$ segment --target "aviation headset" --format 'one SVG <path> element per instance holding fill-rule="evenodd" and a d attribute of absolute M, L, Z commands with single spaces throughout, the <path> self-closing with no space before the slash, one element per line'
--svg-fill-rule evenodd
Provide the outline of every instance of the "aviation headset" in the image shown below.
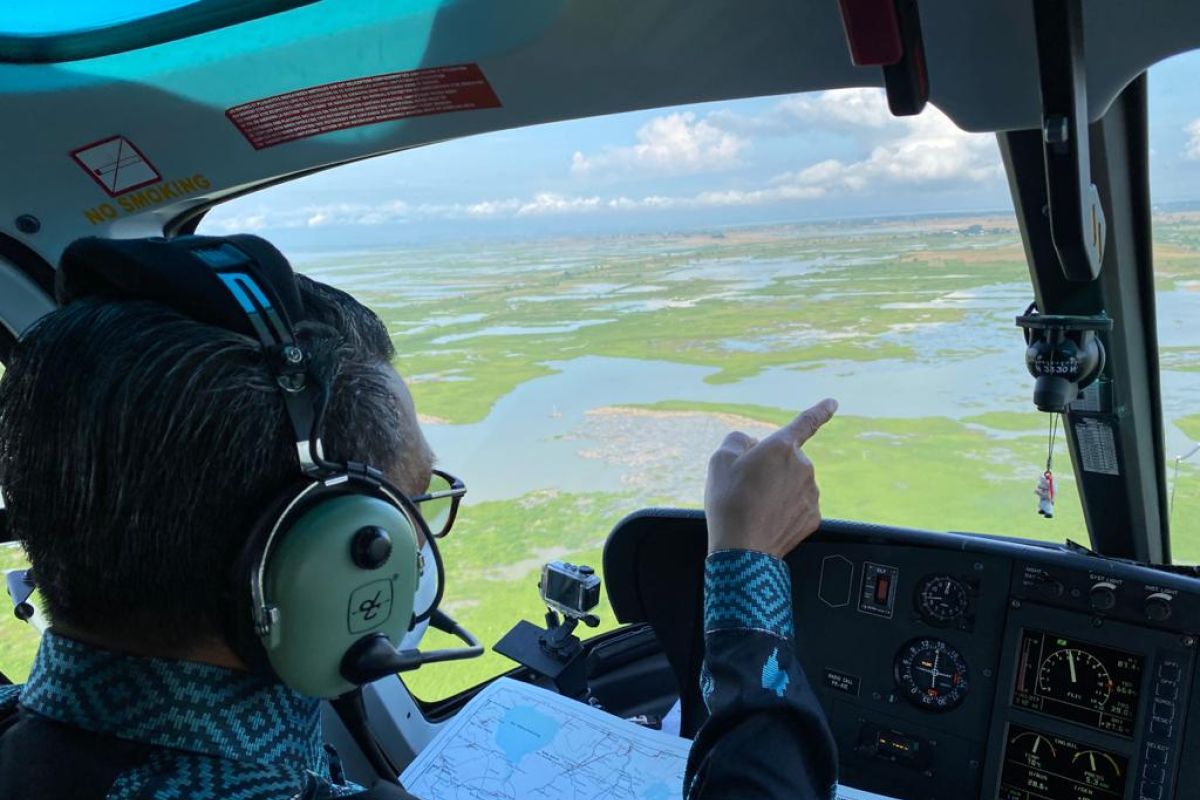
<path fill-rule="evenodd" d="M 252 235 L 114 240 L 86 237 L 66 249 L 57 278 L 60 304 L 86 296 L 160 302 L 198 321 L 256 338 L 283 397 L 299 462 L 296 483 L 268 505 L 250 531 L 228 577 L 226 630 L 232 646 L 247 665 L 309 696 L 333 698 L 379 678 L 432 662 L 474 657 L 483 653 L 477 640 L 438 609 L 445 574 L 435 540 L 413 503 L 375 467 L 357 462 L 330 462 L 324 456 L 321 443 L 322 423 L 331 388 L 315 377 L 292 324 L 306 317 L 291 265 L 270 243 Z M 428 616 L 431 625 L 461 638 L 468 647 L 430 652 L 394 648 L 406 632 Z M 422 566 L 418 545 L 418 530 L 433 551 L 438 587 L 432 607 L 417 617 L 412 606 Z"/>

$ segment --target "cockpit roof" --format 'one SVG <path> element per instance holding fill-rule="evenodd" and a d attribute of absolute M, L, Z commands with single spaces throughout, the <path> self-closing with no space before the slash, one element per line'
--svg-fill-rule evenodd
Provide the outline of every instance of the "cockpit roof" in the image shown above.
<path fill-rule="evenodd" d="M 0 20 L 0 61 L 12 63 L 57 63 L 120 53 L 225 27 L 308 3 L 315 0 L 124 0 L 119 4 L 100 4 L 78 0 L 59 0 L 51 5 L 29 4 L 7 8 Z"/>
<path fill-rule="evenodd" d="M 31 4 L 14 6 L 5 10 L 4 15 L 0 20 L 0 36 L 51 37 L 70 33 L 101 30 L 140 21 L 152 16 L 196 5 L 198 0 L 125 0 L 120 5 L 102 4 L 72 0 L 62 0 L 52 5 Z"/>
<path fill-rule="evenodd" d="M 66 243 L 82 235 L 153 235 L 220 199 L 335 164 L 475 133 L 649 107 L 881 83 L 880 69 L 853 66 L 836 3 L 767 0 L 741 5 L 717 0 L 537 0 L 499 5 L 489 0 L 322 0 L 299 5 L 199 33 L 104 56 L 58 63 L 0 63 L 0 92 L 7 112 L 0 139 L 9 157 L 1 168 L 0 227 L 53 264 Z M 932 101 L 966 130 L 985 131 L 1038 127 L 1040 103 L 1032 3 L 986 0 L 968 4 L 927 0 L 919 6 Z M 1090 0 L 1084 4 L 1090 115 L 1098 118 L 1124 86 L 1156 61 L 1200 45 L 1200 5 L 1190 0 L 1164 0 L 1150 5 L 1111 0 Z M 164 0 L 157 5 L 190 9 L 229 4 Z M 39 220 L 38 233 L 22 232 L 14 222 L 24 214 Z M 399 117 L 394 103 L 402 95 L 411 106 Z"/>

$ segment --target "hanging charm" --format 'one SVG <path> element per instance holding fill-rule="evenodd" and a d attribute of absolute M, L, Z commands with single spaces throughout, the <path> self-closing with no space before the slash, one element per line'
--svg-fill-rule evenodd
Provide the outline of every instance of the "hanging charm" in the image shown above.
<path fill-rule="evenodd" d="M 1056 491 L 1052 471 L 1046 470 L 1039 479 L 1036 492 L 1039 498 L 1038 509 L 1038 513 L 1046 518 L 1052 518 L 1054 515 L 1054 506 Z"/>
<path fill-rule="evenodd" d="M 1054 517 L 1054 506 L 1056 495 L 1056 488 L 1052 468 L 1053 453 L 1057 430 L 1058 414 L 1053 414 L 1048 444 L 1048 455 L 1045 469 L 1038 481 L 1035 493 L 1039 497 L 1038 508 L 1038 513 L 1048 519 Z"/>

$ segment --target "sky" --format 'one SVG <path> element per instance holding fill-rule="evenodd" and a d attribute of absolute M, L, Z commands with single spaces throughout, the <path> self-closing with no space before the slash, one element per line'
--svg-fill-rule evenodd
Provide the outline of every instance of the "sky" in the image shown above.
<path fill-rule="evenodd" d="M 613 234 L 857 217 L 957 211 L 1012 211 L 994 135 L 964 133 L 934 107 L 912 118 L 892 118 L 881 89 L 844 90 L 685 106 L 558 123 L 471 137 L 350 164 L 258 192 L 214 209 L 200 228 L 207 233 L 257 232 L 287 246 L 319 249 L 413 243 L 465 237 Z M 1200 201 L 1200 50 L 1171 59 L 1151 69 L 1149 93 L 1152 196 L 1156 204 Z"/>

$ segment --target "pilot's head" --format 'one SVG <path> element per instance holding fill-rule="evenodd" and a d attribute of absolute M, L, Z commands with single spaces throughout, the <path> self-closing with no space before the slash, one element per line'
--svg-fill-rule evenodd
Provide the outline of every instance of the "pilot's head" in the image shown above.
<path fill-rule="evenodd" d="M 11 530 L 27 549 L 42 599 L 56 630 L 122 651 L 238 664 L 223 635 L 230 569 L 249 531 L 268 503 L 298 479 L 297 460 L 278 386 L 265 364 L 259 343 L 248 337 L 196 321 L 160 304 L 142 301 L 115 302 L 93 297 L 75 301 L 43 318 L 27 333 L 0 386 L 0 477 Z M 391 363 L 395 351 L 385 327 L 375 314 L 345 293 L 298 275 L 306 321 L 297 326 L 297 336 L 310 356 L 312 373 L 326 377 L 331 393 L 322 431 L 327 457 L 373 464 L 409 496 L 422 493 L 429 485 L 433 456 L 418 426 L 411 396 Z"/>

